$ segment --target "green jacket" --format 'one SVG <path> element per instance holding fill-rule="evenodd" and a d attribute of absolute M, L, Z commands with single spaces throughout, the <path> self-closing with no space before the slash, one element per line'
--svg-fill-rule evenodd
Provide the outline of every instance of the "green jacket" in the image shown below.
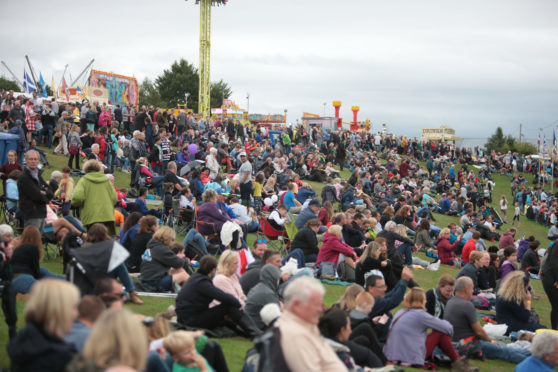
<path fill-rule="evenodd" d="M 74 189 L 74 193 L 71 201 L 72 206 L 81 207 L 81 218 L 82 224 L 86 226 L 98 222 L 105 222 L 114 221 L 114 207 L 117 202 L 117 195 L 111 183 L 104 173 L 100 172 L 90 172 L 80 179 Z"/>
<path fill-rule="evenodd" d="M 282 139 L 283 145 L 289 145 L 290 147 L 291 143 L 291 139 L 290 136 L 286 133 L 282 136 Z"/>

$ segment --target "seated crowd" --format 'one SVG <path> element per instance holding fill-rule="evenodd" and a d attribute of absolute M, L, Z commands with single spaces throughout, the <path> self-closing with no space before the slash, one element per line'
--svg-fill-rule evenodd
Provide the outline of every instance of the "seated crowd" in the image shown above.
<path fill-rule="evenodd" d="M 558 326 L 557 256 L 550 248 L 542 264 L 538 250 L 541 243 L 532 237 L 517 239 L 514 226 L 501 233 L 506 214 L 487 207 L 493 195 L 490 174 L 507 168 L 505 157 L 485 157 L 477 176 L 470 168 L 472 151 L 448 147 L 418 146 L 417 140 L 343 131 L 325 132 L 284 129 L 273 142 L 264 127 L 255 129 L 230 120 L 207 121 L 182 112 L 177 119 L 162 110 L 137 109 L 137 114 L 111 122 L 110 109 L 90 103 L 63 107 L 55 129 L 60 139 L 55 151 L 70 155 L 68 166 L 44 180 L 42 164 L 48 158 L 34 147 L 11 152 L 2 168 L 7 211 L 14 214 L 18 224 L 0 226 L 3 284 L 26 301 L 24 313 L 25 325 L 17 335 L 11 331 L 8 353 L 14 371 L 39 370 L 229 371 L 226 359 L 216 337 L 241 336 L 254 340 L 257 347 L 249 352 L 244 366 L 253 370 L 264 363 L 274 370 L 311 371 L 339 371 L 379 368 L 389 364 L 427 368 L 439 363 L 460 372 L 479 370 L 468 362 L 472 358 L 499 359 L 518 364 L 517 371 L 557 366 L 558 336 L 550 332 L 539 332 L 528 345 L 495 341 L 482 327 L 475 309 L 494 310 L 494 322 L 507 325 L 506 335 L 545 329 L 532 305 L 531 275 L 540 276 L 553 309 L 550 328 Z M 126 301 L 141 306 L 140 291 L 152 296 L 175 296 L 175 307 L 152 317 L 139 316 L 123 308 Z M 525 199 L 520 208 L 554 211 L 554 198 L 542 200 L 540 188 L 528 190 L 523 182 L 511 185 Z M 414 269 L 438 270 L 440 263 L 456 275 L 441 274 L 436 288 L 422 288 L 415 278 Z M 42 265 L 48 244 L 59 244 L 64 260 L 56 275 Z M 318 280 L 349 284 L 343 296 L 328 309 L 324 304 L 325 286 Z M 437 225 L 436 213 L 460 217 L 455 223 Z M 130 188 L 120 187 L 118 168 L 130 172 Z M 54 123 L 49 102 L 37 118 Z M 78 168 L 82 151 L 88 158 L 80 169 L 71 169 L 74 159 Z M 346 181 L 334 165 L 352 170 Z M 558 237 L 558 223 L 549 231 L 549 239 Z M 23 124 L 17 117 L 8 125 L 19 130 Z M 315 182 L 325 183 L 318 197 Z M 429 158 L 424 168 L 418 161 Z"/>

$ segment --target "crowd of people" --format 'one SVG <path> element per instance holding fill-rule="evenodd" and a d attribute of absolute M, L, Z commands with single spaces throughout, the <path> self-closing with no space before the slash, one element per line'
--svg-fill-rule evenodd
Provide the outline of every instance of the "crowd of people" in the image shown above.
<path fill-rule="evenodd" d="M 4 212 L 15 214 L 18 225 L 0 225 L 3 285 L 25 300 L 25 327 L 16 335 L 12 327 L 8 351 L 14 371 L 47 370 L 229 371 L 219 343 L 206 337 L 237 335 L 253 339 L 257 347 L 247 353 L 245 370 L 263 370 L 337 371 L 379 368 L 389 364 L 427 368 L 433 364 L 446 365 L 457 371 L 474 371 L 470 358 L 500 359 L 517 364 L 517 371 L 552 369 L 558 362 L 558 336 L 551 332 L 533 333 L 544 328 L 558 329 L 558 255 L 551 246 L 541 261 L 536 237 L 516 237 L 520 221 L 525 215 L 549 226 L 548 239 L 557 239 L 556 198 L 522 177 L 525 172 L 537 173 L 538 164 L 517 154 L 484 153 L 482 149 L 465 149 L 443 143 L 425 143 L 406 137 L 312 127 L 279 127 L 279 136 L 270 136 L 268 128 L 241 124 L 236 120 L 200 118 L 182 111 L 178 115 L 151 107 L 111 107 L 88 102 L 64 104 L 36 97 L 27 98 L 2 91 L 2 117 L 8 132 L 19 135 L 18 144 L 1 167 L 6 205 Z M 124 303 L 144 304 L 137 291 L 175 293 L 175 307 L 152 318 L 135 316 L 122 308 Z M 493 311 L 492 321 L 507 325 L 506 335 L 520 334 L 521 340 L 510 344 L 497 341 L 482 328 L 476 309 Z M 41 267 L 47 236 L 63 247 L 65 277 Z M 441 275 L 436 288 L 421 288 L 412 271 L 418 266 L 435 271 L 440 264 L 454 267 L 455 275 Z M 538 296 L 529 283 L 540 278 L 552 308 L 549 328 L 531 305 Z M 324 312 L 325 289 L 318 279 L 350 283 L 341 299 Z M 512 173 L 510 206 L 505 196 L 494 197 L 493 173 Z M 43 179 L 53 143 L 55 152 L 68 156 L 68 165 Z M 90 272 L 102 255 L 79 262 L 80 253 L 94 248 L 109 257 L 102 271 Z M 455 216 L 455 222 L 439 227 L 436 214 Z M 118 182 L 125 174 L 129 173 L 130 185 Z M 508 221 L 507 210 L 513 207 L 513 219 Z M 280 243 L 282 249 L 272 249 L 272 243 Z M 177 231 L 185 236 L 177 243 Z M 347 168 L 351 177 L 341 178 Z"/>

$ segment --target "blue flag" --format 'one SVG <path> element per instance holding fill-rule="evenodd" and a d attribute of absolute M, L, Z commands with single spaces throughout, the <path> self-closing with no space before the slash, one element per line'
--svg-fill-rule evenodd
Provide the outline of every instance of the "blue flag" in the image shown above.
<path fill-rule="evenodd" d="M 39 83 L 41 87 L 42 92 L 41 96 L 43 97 L 47 97 L 46 85 L 44 80 L 42 76 L 42 73 L 40 73 L 40 79 Z"/>
<path fill-rule="evenodd" d="M 23 82 L 24 88 L 25 88 L 27 93 L 31 93 L 36 91 L 37 89 L 33 81 L 29 75 L 27 74 L 25 70 L 24 71 L 24 77 Z"/>

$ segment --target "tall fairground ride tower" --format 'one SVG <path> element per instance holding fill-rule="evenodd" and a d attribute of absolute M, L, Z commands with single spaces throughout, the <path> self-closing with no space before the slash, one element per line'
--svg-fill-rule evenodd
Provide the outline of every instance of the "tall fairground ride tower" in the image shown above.
<path fill-rule="evenodd" d="M 211 108 L 210 101 L 210 60 L 211 38 L 211 7 L 225 5 L 229 0 L 196 0 L 196 4 L 200 5 L 200 32 L 199 75 L 199 98 L 198 114 L 204 117 L 209 117 Z"/>

